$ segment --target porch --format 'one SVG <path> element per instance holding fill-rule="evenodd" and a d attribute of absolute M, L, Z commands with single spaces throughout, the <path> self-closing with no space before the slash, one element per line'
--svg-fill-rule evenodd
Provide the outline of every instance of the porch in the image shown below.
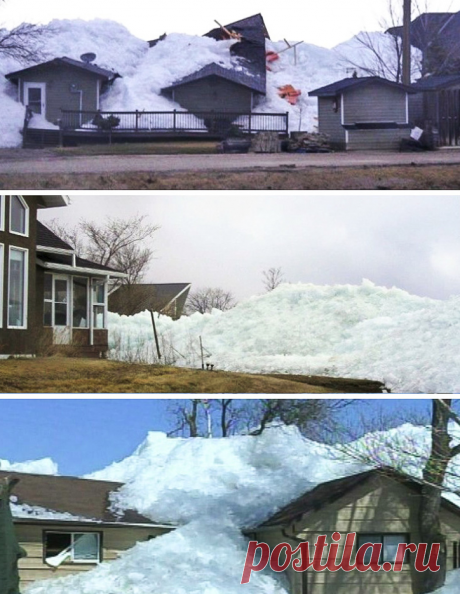
<path fill-rule="evenodd" d="M 289 136 L 289 113 L 270 113 L 252 112 L 248 113 L 232 112 L 198 112 L 194 113 L 182 111 L 93 111 L 61 110 L 61 116 L 58 122 L 59 126 L 52 129 L 36 128 L 29 126 L 34 114 L 26 107 L 23 131 L 23 147 L 50 146 L 69 146 L 86 143 L 136 142 L 172 139 L 186 139 L 221 140 L 230 136 L 251 136 L 257 132 L 268 131 L 276 132 L 281 136 Z"/>

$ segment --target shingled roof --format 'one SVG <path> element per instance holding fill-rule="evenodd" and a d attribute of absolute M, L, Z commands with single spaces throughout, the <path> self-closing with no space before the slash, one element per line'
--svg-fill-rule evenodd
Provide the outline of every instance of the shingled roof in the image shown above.
<path fill-rule="evenodd" d="M 398 481 L 416 492 L 421 492 L 422 481 L 398 472 L 391 468 L 378 468 L 330 481 L 322 483 L 285 506 L 262 523 L 257 528 L 268 528 L 276 526 L 287 526 L 301 519 L 304 514 L 316 511 L 336 501 L 353 489 L 368 482 L 375 477 L 382 476 Z M 443 497 L 442 506 L 460 517 L 460 508 Z"/>
<path fill-rule="evenodd" d="M 72 246 L 60 238 L 41 222 L 37 220 L 37 246 L 40 246 L 50 248 L 61 249 L 68 250 L 74 252 Z"/>
<path fill-rule="evenodd" d="M 411 87 L 376 76 L 371 76 L 367 77 L 350 77 L 342 79 L 333 83 L 309 92 L 309 96 L 328 97 L 333 97 L 340 93 L 341 93 L 355 87 L 366 86 L 372 84 L 379 84 L 396 88 L 409 93 L 413 93 L 415 92 Z"/>
<path fill-rule="evenodd" d="M 88 63 L 63 56 L 65 57 L 55 58 L 52 60 L 34 65 L 5 75 L 6 79 L 16 82 L 19 77 L 34 70 L 46 68 L 54 66 L 64 65 L 84 70 L 108 81 L 114 80 L 114 79 L 122 76 L 116 72 L 97 66 L 96 64 Z"/>
<path fill-rule="evenodd" d="M 428 76 L 417 81 L 410 86 L 417 92 L 422 91 L 434 91 L 449 87 L 450 86 L 456 84 L 460 84 L 460 73 L 456 74 L 436 75 Z"/>
<path fill-rule="evenodd" d="M 84 521 L 108 524 L 145 524 L 155 526 L 154 522 L 133 510 L 127 510 L 119 514 L 110 509 L 111 503 L 110 494 L 120 489 L 124 483 L 85 479 L 74 477 L 31 474 L 8 471 L 0 471 L 0 478 L 9 477 L 20 481 L 13 486 L 12 494 L 16 499 L 15 503 L 40 508 L 51 511 L 71 514 L 76 520 L 69 519 L 64 521 L 84 523 Z M 45 515 L 41 518 L 38 513 L 26 518 L 18 518 L 19 522 L 42 521 L 51 522 Z"/>

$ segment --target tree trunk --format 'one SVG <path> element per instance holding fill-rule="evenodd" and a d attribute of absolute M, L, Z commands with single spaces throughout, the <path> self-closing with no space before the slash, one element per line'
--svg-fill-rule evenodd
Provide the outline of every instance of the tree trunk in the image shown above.
<path fill-rule="evenodd" d="M 446 576 L 447 555 L 446 548 L 446 537 L 441 533 L 440 516 L 442 489 L 448 463 L 452 456 L 448 431 L 449 414 L 451 403 L 451 399 L 446 399 L 442 402 L 438 400 L 433 401 L 431 440 L 431 451 L 423 472 L 423 485 L 422 485 L 418 519 L 420 535 L 420 542 L 427 543 L 427 559 L 431 548 L 431 544 L 440 543 L 440 551 L 438 561 L 439 571 L 433 572 L 428 569 L 424 572 L 419 574 L 420 582 L 420 594 L 427 594 L 444 585 Z"/>

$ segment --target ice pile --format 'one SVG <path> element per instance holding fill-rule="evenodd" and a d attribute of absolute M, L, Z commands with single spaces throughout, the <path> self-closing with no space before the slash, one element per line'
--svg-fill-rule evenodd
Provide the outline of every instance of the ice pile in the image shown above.
<path fill-rule="evenodd" d="M 42 40 L 46 53 L 46 59 L 65 56 L 78 60 L 83 53 L 94 52 L 99 66 L 114 70 L 122 75 L 101 99 L 101 108 L 109 110 L 125 110 L 168 111 L 182 108 L 176 103 L 160 95 L 160 89 L 214 61 L 224 68 L 242 68 L 242 64 L 230 56 L 230 47 L 234 41 L 218 41 L 205 37 L 172 33 L 151 49 L 146 42 L 132 35 L 123 25 L 109 20 L 96 19 L 91 21 L 75 20 L 54 20 L 47 27 L 47 33 Z M 305 43 L 297 47 L 295 56 L 293 50 L 282 52 L 272 71 L 267 73 L 267 95 L 256 111 L 289 112 L 291 130 L 313 130 L 317 124 L 317 99 L 307 97 L 309 91 L 349 75 L 350 65 L 373 61 L 373 54 L 353 38 L 332 50 Z M 17 87 L 3 78 L 4 74 L 25 68 L 24 64 L 10 58 L 6 58 L 0 54 L 0 111 L 3 116 L 0 121 L 0 147 L 20 146 L 24 115 L 24 108 L 17 100 Z M 287 84 L 291 84 L 302 91 L 298 105 L 292 106 L 278 96 L 278 87 Z M 388 53 L 392 51 L 391 37 L 382 33 L 373 33 Z M 285 42 L 273 43 L 267 40 L 267 49 L 278 50 L 286 48 Z M 42 124 L 36 117 L 35 127 Z"/>
<path fill-rule="evenodd" d="M 401 458 L 390 455 L 399 465 L 409 463 L 416 474 L 420 472 L 423 462 L 419 455 L 429 443 L 429 428 L 404 425 L 397 430 L 369 435 L 347 446 L 346 456 L 342 446 L 328 446 L 303 438 L 294 427 L 271 427 L 259 437 L 239 436 L 222 439 L 195 439 L 168 438 L 165 434 L 152 432 L 130 457 L 94 474 L 90 478 L 127 482 L 114 500 L 115 507 L 133 507 L 158 522 L 171 522 L 180 526 L 174 531 L 145 543 L 138 544 L 115 561 L 100 566 L 88 573 L 37 583 L 28 588 L 27 594 L 66 594 L 70 591 L 85 594 L 150 594 L 157 591 L 166 594 L 241 594 L 240 581 L 247 542 L 240 532 L 243 527 L 250 528 L 293 499 L 321 482 L 356 473 L 370 467 L 368 463 L 359 459 L 369 446 L 382 448 L 385 443 L 405 447 Z M 287 594 L 283 575 L 275 575 L 268 572 L 253 574 L 246 590 L 252 594 Z M 448 589 L 441 594 L 459 594 L 458 589 Z M 454 437 L 456 442 L 460 437 L 458 433 Z"/>
<path fill-rule="evenodd" d="M 0 458 L 0 471 L 10 471 L 48 475 L 58 475 L 58 466 L 51 458 L 44 458 L 43 459 L 20 462 L 11 462 Z"/>
<path fill-rule="evenodd" d="M 216 310 L 211 314 L 197 314 L 174 321 L 164 316 L 158 317 L 157 326 L 164 356 L 182 366 L 200 366 L 199 339 L 200 335 L 207 351 L 213 355 L 206 359 L 219 369 L 257 373 L 277 372 L 282 373 L 315 374 L 380 380 L 395 393 L 456 393 L 460 391 L 460 299 L 456 297 L 445 301 L 415 296 L 396 288 L 378 287 L 367 280 L 360 285 L 321 286 L 309 284 L 284 284 L 266 295 L 252 297 L 225 313 Z M 112 357 L 124 360 L 154 360 L 155 353 L 150 315 L 146 312 L 131 317 L 109 314 L 109 332 Z"/>

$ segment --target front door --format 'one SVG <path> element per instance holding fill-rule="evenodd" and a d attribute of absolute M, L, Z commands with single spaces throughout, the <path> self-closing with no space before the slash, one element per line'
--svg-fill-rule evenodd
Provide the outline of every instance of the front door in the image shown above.
<path fill-rule="evenodd" d="M 38 83 L 24 82 L 24 103 L 33 113 L 40 114 L 44 117 L 46 117 L 46 83 Z"/>
<path fill-rule="evenodd" d="M 65 276 L 53 276 L 53 343 L 59 345 L 65 345 L 71 343 L 70 298 L 70 293 L 69 278 Z"/>

